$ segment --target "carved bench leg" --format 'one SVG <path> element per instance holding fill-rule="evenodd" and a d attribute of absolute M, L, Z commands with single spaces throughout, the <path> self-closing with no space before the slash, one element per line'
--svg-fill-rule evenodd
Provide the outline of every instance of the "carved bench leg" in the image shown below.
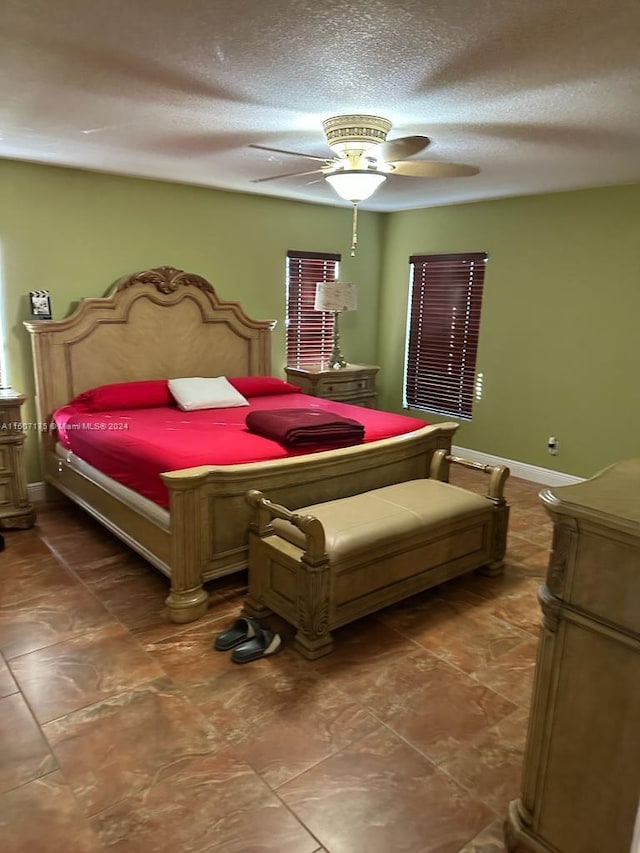
<path fill-rule="evenodd" d="M 243 614 L 248 617 L 258 619 L 266 618 L 271 615 L 273 611 L 265 605 L 264 601 L 267 590 L 269 574 L 271 567 L 270 557 L 266 554 L 263 541 L 252 533 L 250 537 L 249 548 L 249 568 L 248 591 L 243 604 Z"/>
<path fill-rule="evenodd" d="M 330 653 L 333 649 L 333 640 L 331 635 L 327 630 L 324 634 L 312 636 L 299 629 L 294 638 L 294 646 L 299 653 L 305 658 L 309 660 L 314 660 Z"/>
<path fill-rule="evenodd" d="M 491 544 L 491 555 L 493 559 L 485 566 L 478 569 L 477 572 L 483 576 L 494 577 L 501 575 L 504 571 L 504 559 L 506 550 L 509 513 L 509 507 L 503 502 L 495 505 L 494 513 L 493 540 Z"/>
<path fill-rule="evenodd" d="M 269 608 L 259 599 L 255 597 L 250 592 L 245 598 L 242 609 L 242 612 L 245 616 L 259 620 L 272 615 L 273 611 Z"/>
<path fill-rule="evenodd" d="M 504 560 L 498 560 L 490 563 L 476 570 L 477 574 L 488 577 L 496 577 L 502 575 L 504 572 Z"/>
<path fill-rule="evenodd" d="M 303 561 L 298 569 L 297 632 L 294 639 L 294 647 L 306 658 L 312 660 L 330 653 L 333 648 L 333 641 L 329 631 L 330 587 L 330 567 L 328 558 L 312 565 Z"/>

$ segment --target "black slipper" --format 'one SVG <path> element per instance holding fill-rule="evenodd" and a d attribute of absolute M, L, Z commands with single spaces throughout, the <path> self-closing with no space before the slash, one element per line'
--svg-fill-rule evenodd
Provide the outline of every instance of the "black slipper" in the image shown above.
<path fill-rule="evenodd" d="M 236 663 L 245 663 L 275 654 L 282 647 L 282 640 L 280 635 L 267 629 L 259 628 L 256 635 L 251 639 L 235 647 L 231 655 L 231 660 Z"/>
<path fill-rule="evenodd" d="M 217 636 L 214 642 L 214 647 L 216 650 L 227 651 L 234 648 L 240 644 L 255 637 L 262 630 L 258 622 L 252 619 L 245 617 L 239 617 L 230 628 L 224 631 Z"/>

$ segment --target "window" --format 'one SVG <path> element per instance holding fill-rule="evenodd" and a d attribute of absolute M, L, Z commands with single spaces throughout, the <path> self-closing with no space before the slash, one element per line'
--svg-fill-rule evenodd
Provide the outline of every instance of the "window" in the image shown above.
<path fill-rule="evenodd" d="M 410 258 L 411 278 L 405 371 L 404 401 L 407 406 L 468 420 L 472 417 L 477 349 L 485 268 L 487 253 L 414 255 Z"/>
<path fill-rule="evenodd" d="M 340 255 L 334 254 L 288 251 L 287 256 L 287 287 L 286 326 L 287 366 L 302 367 L 328 363 L 332 352 L 334 327 L 334 313 L 314 310 L 316 284 L 320 282 L 333 281 L 337 279 Z"/>

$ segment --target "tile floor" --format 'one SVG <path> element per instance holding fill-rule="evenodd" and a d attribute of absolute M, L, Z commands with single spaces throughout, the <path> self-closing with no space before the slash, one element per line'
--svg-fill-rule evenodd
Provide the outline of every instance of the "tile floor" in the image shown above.
<path fill-rule="evenodd" d="M 504 850 L 501 826 L 509 801 L 518 795 L 539 622 L 536 592 L 547 565 L 552 528 L 536 496 L 541 486 L 511 478 L 506 487 L 511 513 L 506 574 L 499 579 L 468 575 L 337 631 L 335 653 L 315 662 L 304 661 L 287 643 L 277 656 L 239 667 L 211 647 L 213 638 L 239 615 L 246 578 L 243 573 L 212 583 L 209 614 L 195 624 L 176 626 L 167 622 L 163 604 L 168 581 L 70 503 L 42 505 L 35 529 L 6 533 L 6 551 L 0 555 L 0 831 L 3 853 L 92 853 L 106 850 L 127 853 L 262 853 L 494 853 Z M 481 473 L 458 471 L 451 481 L 481 491 L 485 484 Z"/>

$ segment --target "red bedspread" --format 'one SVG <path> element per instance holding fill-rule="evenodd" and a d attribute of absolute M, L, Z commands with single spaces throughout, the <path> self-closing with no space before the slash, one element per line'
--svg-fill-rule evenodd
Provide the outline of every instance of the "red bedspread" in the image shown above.
<path fill-rule="evenodd" d="M 425 422 L 417 418 L 369 409 L 300 394 L 253 396 L 248 407 L 243 407 L 185 412 L 173 407 L 124 410 L 88 414 L 74 410 L 72 406 L 63 407 L 55 415 L 60 441 L 85 461 L 118 482 L 134 490 L 164 507 L 168 507 L 168 494 L 159 473 L 204 465 L 229 465 L 279 459 L 309 453 L 309 447 L 287 449 L 274 440 L 251 433 L 244 422 L 250 412 L 262 409 L 295 408 L 309 406 L 357 420 L 365 427 L 365 443 L 414 431 L 425 426 Z M 313 453 L 331 448 L 327 446 L 315 446 Z"/>

